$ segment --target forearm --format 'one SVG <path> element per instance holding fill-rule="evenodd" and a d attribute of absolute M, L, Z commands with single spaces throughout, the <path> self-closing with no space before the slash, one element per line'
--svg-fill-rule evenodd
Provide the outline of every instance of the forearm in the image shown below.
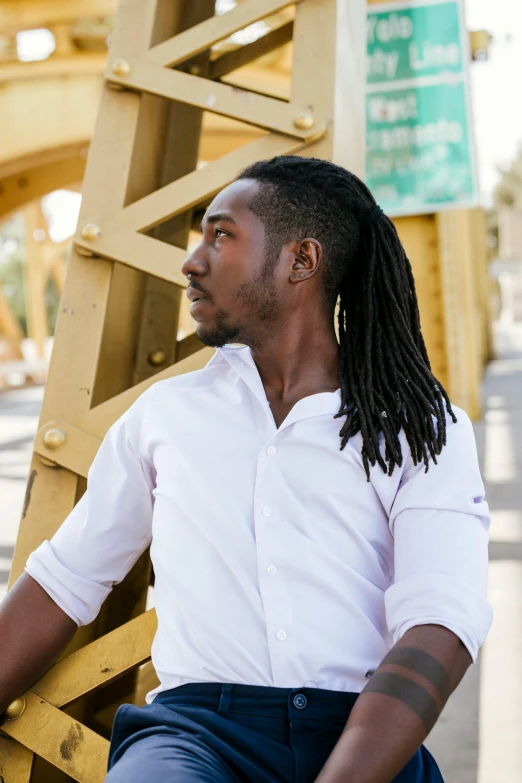
<path fill-rule="evenodd" d="M 461 680 L 472 661 L 468 652 L 456 635 L 442 626 L 424 625 L 410 629 L 384 659 L 357 700 L 344 730 L 315 783 L 390 783 L 415 753 L 431 730 L 450 695 Z"/>
<path fill-rule="evenodd" d="M 74 635 L 77 628 L 76 623 L 60 609 L 43 589 L 31 576 L 24 572 L 10 590 L 0 606 L 0 715 L 11 702 L 39 680 L 57 659 Z"/>

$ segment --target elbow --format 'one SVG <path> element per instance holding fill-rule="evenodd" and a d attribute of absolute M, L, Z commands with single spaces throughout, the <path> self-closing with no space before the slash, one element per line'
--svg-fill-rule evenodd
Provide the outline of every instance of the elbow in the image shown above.
<path fill-rule="evenodd" d="M 453 576 L 439 573 L 422 573 L 403 579 L 391 586 L 385 594 L 386 615 L 389 629 L 395 644 L 411 629 L 418 626 L 437 626 L 447 635 L 448 641 L 455 638 L 454 645 L 462 661 L 476 662 L 480 648 L 484 642 L 492 622 L 492 609 L 485 597 L 469 584 Z"/>

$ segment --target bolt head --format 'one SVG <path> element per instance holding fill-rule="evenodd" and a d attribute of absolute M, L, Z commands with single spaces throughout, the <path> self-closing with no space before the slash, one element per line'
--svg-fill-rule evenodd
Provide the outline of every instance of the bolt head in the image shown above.
<path fill-rule="evenodd" d="M 117 59 L 112 65 L 112 70 L 113 74 L 119 77 L 125 77 L 129 75 L 131 70 L 131 66 L 127 61 L 122 59 Z"/>
<path fill-rule="evenodd" d="M 83 226 L 81 233 L 82 238 L 88 241 L 93 241 L 101 236 L 101 231 L 98 225 L 92 223 L 88 223 Z"/>
<path fill-rule="evenodd" d="M 303 112 L 294 117 L 294 126 L 300 130 L 308 130 L 312 128 L 315 123 L 315 119 L 312 113 L 308 112 Z"/>
<path fill-rule="evenodd" d="M 159 349 L 151 352 L 148 356 L 148 360 L 151 365 L 156 366 L 160 366 L 166 362 L 167 358 L 166 351 Z"/>
<path fill-rule="evenodd" d="M 19 717 L 24 712 L 26 705 L 26 701 L 24 697 L 19 697 L 12 702 L 6 709 L 4 713 L 6 720 L 13 720 Z"/>
<path fill-rule="evenodd" d="M 43 438 L 44 445 L 48 448 L 54 450 L 60 447 L 65 443 L 66 439 L 66 434 L 61 429 L 53 428 L 48 430 L 45 434 Z"/>
<path fill-rule="evenodd" d="M 95 254 L 91 251 L 80 247 L 81 246 L 75 245 L 76 252 L 81 255 L 85 257 L 94 257 Z"/>

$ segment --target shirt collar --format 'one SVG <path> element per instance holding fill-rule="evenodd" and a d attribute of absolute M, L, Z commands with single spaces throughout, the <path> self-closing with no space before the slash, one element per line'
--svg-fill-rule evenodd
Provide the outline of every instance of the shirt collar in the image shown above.
<path fill-rule="evenodd" d="M 235 370 L 258 400 L 275 428 L 275 423 L 258 370 L 248 346 L 235 344 L 229 344 L 217 349 L 207 366 L 227 362 Z M 333 392 L 321 392 L 303 398 L 296 403 L 280 426 L 280 430 L 299 420 L 326 415 L 334 415 L 339 411 L 341 403 L 341 393 L 339 389 Z"/>

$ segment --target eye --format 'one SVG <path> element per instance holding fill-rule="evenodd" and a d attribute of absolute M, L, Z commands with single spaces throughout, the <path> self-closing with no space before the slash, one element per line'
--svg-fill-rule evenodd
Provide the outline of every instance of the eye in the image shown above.
<path fill-rule="evenodd" d="M 221 235 L 226 236 L 226 232 L 219 228 L 215 228 L 215 234 L 216 238 L 219 238 Z"/>

